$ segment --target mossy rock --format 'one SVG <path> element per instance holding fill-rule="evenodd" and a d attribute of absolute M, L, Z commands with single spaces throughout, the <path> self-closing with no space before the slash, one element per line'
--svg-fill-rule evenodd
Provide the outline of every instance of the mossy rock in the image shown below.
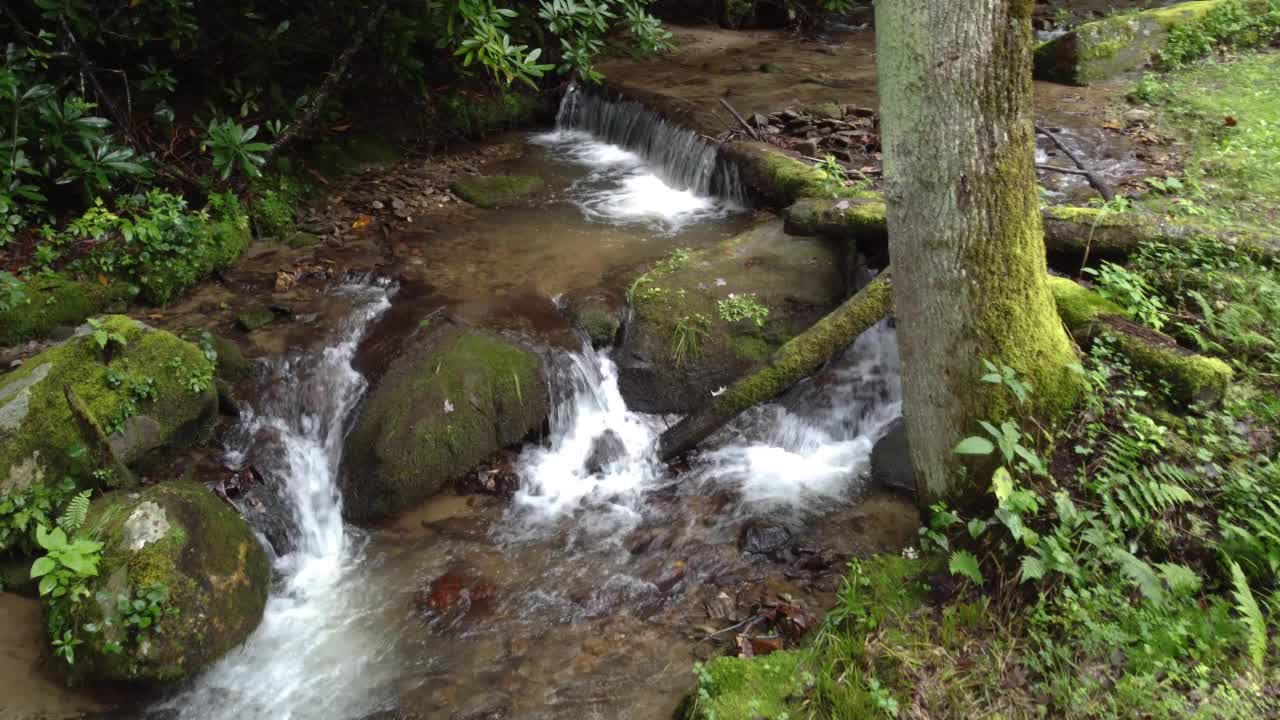
<path fill-rule="evenodd" d="M 492 333 L 438 323 L 391 365 L 372 394 L 346 443 L 342 481 L 345 516 L 354 521 L 369 521 L 391 516 L 422 502 L 507 447 L 516 445 L 543 428 L 549 412 L 549 398 L 540 355 Z"/>
<path fill-rule="evenodd" d="M 84 636 L 85 644 L 78 651 L 74 671 L 80 680 L 91 683 L 170 684 L 187 678 L 207 667 L 244 641 L 261 622 L 272 576 L 268 557 L 247 524 L 233 508 L 196 481 L 175 481 L 151 486 L 141 491 L 117 491 L 95 499 L 84 528 L 104 543 L 103 556 L 81 621 L 99 624 L 101 632 Z M 169 593 L 165 616 L 142 637 L 123 626 L 117 604 L 118 595 L 133 595 L 156 585 L 163 585 Z M 111 654 L 105 649 L 108 642 L 120 643 L 124 651 Z"/>
<path fill-rule="evenodd" d="M 764 656 L 747 658 L 733 657 L 717 657 L 702 665 L 699 672 L 699 690 L 706 693 L 705 697 L 700 697 L 689 717 L 695 720 L 752 720 L 756 718 L 776 718 L 786 715 L 795 698 L 801 697 L 805 689 L 803 652 L 796 650 L 774 652 Z"/>
<path fill-rule="evenodd" d="M 1136 13 L 1115 15 L 1093 22 L 1082 24 L 1062 36 L 1040 45 L 1035 52 L 1034 71 L 1036 79 L 1082 86 L 1098 82 L 1141 69 L 1164 48 L 1174 28 L 1197 22 L 1211 11 L 1241 0 L 1196 0 Z M 1268 0 L 1244 0 L 1242 4 L 1249 13 L 1267 12 Z"/>
<path fill-rule="evenodd" d="M 246 332 L 252 332 L 262 328 L 274 322 L 275 315 L 270 308 L 260 305 L 255 305 L 237 314 L 235 319 L 237 327 Z"/>
<path fill-rule="evenodd" d="M 573 323 L 587 338 L 593 347 L 597 349 L 613 346 L 622 328 L 625 308 L 620 298 L 604 293 L 597 292 L 569 298 L 567 312 Z"/>
<path fill-rule="evenodd" d="M 465 201 L 482 208 L 491 209 L 541 191 L 545 188 L 545 183 L 540 177 L 521 175 L 496 175 L 494 176 L 475 176 L 459 179 L 450 186 L 450 190 Z"/>
<path fill-rule="evenodd" d="M 1178 345 L 1175 340 L 1161 333 L 1134 323 L 1123 316 L 1123 309 L 1095 292 L 1067 278 L 1050 276 L 1047 281 L 1060 315 L 1078 342 L 1086 345 L 1101 337 L 1112 342 L 1134 368 L 1143 372 L 1152 380 L 1166 382 L 1173 400 L 1184 403 L 1219 401 L 1224 395 L 1233 375 L 1231 368 L 1221 360 L 1200 355 Z"/>
<path fill-rule="evenodd" d="M 13 308 L 0 312 L 0 346 L 14 345 L 25 341 L 45 338 L 56 328 L 75 328 L 87 318 L 103 312 L 124 311 L 138 290 L 124 282 L 115 282 L 105 285 L 95 282 L 73 280 L 60 275 L 37 276 L 23 284 L 23 300 Z"/>
<path fill-rule="evenodd" d="M 153 305 L 165 305 L 214 272 L 229 267 L 244 254 L 252 240 L 248 217 L 241 212 L 223 218 L 202 223 L 196 230 L 198 237 L 185 254 L 152 263 L 138 279 L 142 300 Z"/>
<path fill-rule="evenodd" d="M 191 442 L 202 436 L 216 414 L 217 398 L 213 385 L 214 365 L 200 348 L 169 333 L 148 328 L 124 316 L 104 316 L 101 327 L 126 339 L 125 346 L 115 351 L 109 366 L 86 325 L 72 339 L 30 358 L 19 369 L 0 378 L 0 495 L 23 489 L 31 484 L 59 479 L 71 471 L 70 450 L 76 446 L 108 443 L 115 460 L 127 465 L 139 465 L 157 450 Z M 69 407 L 65 391 L 67 386 L 81 402 L 94 426 L 94 437 L 86 437 Z M 154 388 L 154 400 L 143 397 L 144 387 Z"/>
<path fill-rule="evenodd" d="M 629 294 L 633 312 L 616 355 L 621 390 L 630 408 L 643 412 L 688 414 L 705 403 L 718 390 L 761 366 L 777 348 L 815 323 L 844 299 L 845 288 L 838 244 L 818 239 L 803 239 L 786 236 L 781 220 L 771 220 L 712 247 L 673 256 L 636 277 Z M 730 301 L 730 294 L 749 297 L 769 311 L 762 326 L 749 319 L 728 320 L 721 312 L 721 301 Z"/>

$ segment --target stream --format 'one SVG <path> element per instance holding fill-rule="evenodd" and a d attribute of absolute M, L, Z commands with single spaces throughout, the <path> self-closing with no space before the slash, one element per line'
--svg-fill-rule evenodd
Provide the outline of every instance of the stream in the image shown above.
<path fill-rule="evenodd" d="M 416 258 L 432 270 L 429 293 L 410 294 L 386 280 L 345 284 L 332 293 L 345 318 L 318 351 L 294 351 L 260 363 L 251 405 L 225 440 L 227 466 L 255 468 L 273 488 L 290 527 L 288 547 L 275 557 L 276 580 L 262 623 L 248 641 L 177 693 L 151 705 L 146 717 L 200 720 L 431 718 L 670 718 L 692 685 L 692 660 L 722 651 L 732 634 L 710 637 L 770 598 L 786 595 L 819 614 L 829 605 L 849 556 L 899 547 L 915 533 L 917 519 L 909 501 L 863 488 L 872 445 L 901 411 L 895 333 L 887 322 L 867 332 L 833 365 L 771 405 L 756 408 L 712 438 L 705 451 L 677 473 L 655 459 L 654 440 L 675 419 L 631 412 L 620 394 L 613 360 L 577 339 L 547 347 L 552 413 L 548 439 L 521 449 L 510 461 L 520 483 L 513 497 L 443 494 L 392 522 L 366 529 L 343 524 L 337 482 L 344 436 L 368 384 L 352 363 L 378 323 L 427 301 L 444 302 L 461 316 L 491 314 L 494 298 L 535 297 L 552 306 L 561 294 L 605 285 L 620 273 L 669 252 L 731 236 L 747 222 L 745 197 L 735 172 L 694 134 L 669 125 L 645 109 L 569 93 L 554 131 L 528 136 L 529 153 L 510 170 L 535 170 L 549 179 L 549 198 L 446 233 L 424 229 Z M 617 434 L 623 450 L 594 473 L 585 468 L 595 438 L 607 429 Z M 498 233 L 521 227 L 518 244 Z"/>

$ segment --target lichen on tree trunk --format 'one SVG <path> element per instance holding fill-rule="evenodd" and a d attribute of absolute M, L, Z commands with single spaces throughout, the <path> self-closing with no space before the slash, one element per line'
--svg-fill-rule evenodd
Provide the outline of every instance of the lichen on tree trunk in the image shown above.
<path fill-rule="evenodd" d="M 979 381 L 983 359 L 1011 367 L 1033 388 L 1031 416 L 1051 420 L 1066 413 L 1078 395 L 1078 383 L 1068 367 L 1075 361 L 1075 350 L 1061 324 L 1045 282 L 1046 265 L 1035 173 L 1031 74 L 1031 0 L 885 0 L 876 4 L 877 44 L 890 251 L 895 267 L 894 307 L 903 362 L 904 407 L 921 503 L 947 498 L 965 505 L 986 491 L 985 477 L 973 472 L 967 481 L 953 448 L 960 439 L 978 429 L 977 420 L 1013 415 L 1008 391 Z"/>

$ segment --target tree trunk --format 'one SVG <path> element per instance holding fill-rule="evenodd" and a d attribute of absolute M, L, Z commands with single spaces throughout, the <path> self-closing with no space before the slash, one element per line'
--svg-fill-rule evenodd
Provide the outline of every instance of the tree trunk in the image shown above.
<path fill-rule="evenodd" d="M 890 250 L 895 270 L 894 305 L 903 369 L 904 409 L 921 502 L 927 505 L 942 497 L 964 506 L 980 501 L 989 484 L 986 463 L 964 468 L 952 449 L 963 436 L 979 432 L 977 420 L 1025 415 L 1052 421 L 1066 412 L 1075 401 L 1079 387 L 1068 366 L 1075 361 L 1074 349 L 1060 322 L 1046 284 L 1046 265 L 1035 173 L 1031 74 L 1031 0 L 882 0 L 876 3 L 877 50 L 881 93 L 882 137 Z M 1011 395 L 1000 386 L 981 382 L 983 359 L 1011 367 L 1033 388 L 1028 407 L 1015 408 Z"/>

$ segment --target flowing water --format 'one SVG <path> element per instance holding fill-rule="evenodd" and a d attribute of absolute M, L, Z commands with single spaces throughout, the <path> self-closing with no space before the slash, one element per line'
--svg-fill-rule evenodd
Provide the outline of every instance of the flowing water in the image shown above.
<path fill-rule="evenodd" d="M 154 709 L 165 716 L 201 720 L 416 718 L 669 718 L 690 684 L 690 661 L 718 647 L 706 624 L 719 627 L 774 594 L 785 593 L 820 609 L 828 604 L 846 557 L 870 550 L 895 549 L 915 532 L 910 504 L 861 493 L 871 445 L 901 409 L 894 330 L 883 324 L 860 337 L 839 362 L 774 403 L 754 410 L 720 433 L 693 466 L 677 476 L 654 458 L 654 440 L 672 419 L 629 412 L 618 388 L 616 369 L 606 352 L 548 350 L 553 409 L 547 442 L 524 448 L 512 462 L 520 484 L 513 498 L 444 494 L 386 525 L 366 530 L 344 526 L 336 486 L 343 436 L 367 384 L 351 363 L 370 324 L 391 306 L 394 288 L 375 284 L 342 289 L 351 306 L 346 322 L 323 352 L 292 354 L 263 365 L 253 405 L 227 439 L 229 464 L 252 464 L 274 491 L 291 528 L 291 550 L 276 558 L 277 579 L 261 626 L 244 645 Z M 606 228 L 627 228 L 608 240 L 635 244 L 723 235 L 741 204 L 734 175 L 658 118 L 626 123 L 628 110 L 571 95 L 555 132 L 531 138 L 546 160 L 580 169 L 555 201 L 578 215 L 563 231 L 588 235 Z M 741 539 L 751 527 L 767 527 L 788 540 L 774 549 L 743 552 Z M 588 457 L 606 431 L 617 439 L 617 452 L 588 470 Z M 540 250 L 536 247 L 503 252 L 536 267 Z M 683 165 L 664 154 L 670 143 L 682 143 Z M 469 299 L 443 280 L 453 303 Z M 723 597 L 729 609 L 713 615 L 708 608 Z M 571 271 L 552 285 L 583 281 Z M 615 261 L 596 254 L 597 273 Z"/>

